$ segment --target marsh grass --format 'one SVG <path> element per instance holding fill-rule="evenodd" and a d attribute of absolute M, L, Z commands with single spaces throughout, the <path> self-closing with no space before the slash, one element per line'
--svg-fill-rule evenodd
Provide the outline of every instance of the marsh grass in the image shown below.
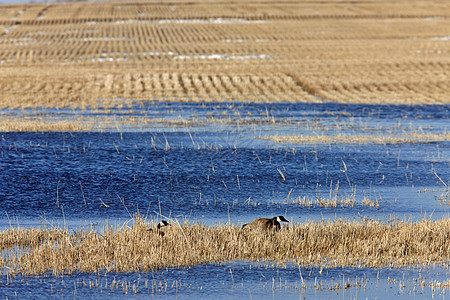
<path fill-rule="evenodd" d="M 12 132 L 33 131 L 37 132 L 44 131 L 51 131 L 55 132 L 62 131 L 89 131 L 93 129 L 93 124 L 88 122 L 79 121 L 61 120 L 52 120 L 45 118 L 38 118 L 34 119 L 26 118 L 27 119 L 19 118 L 8 118 L 0 118 L 0 131 L 7 132 Z"/>
<path fill-rule="evenodd" d="M 337 143 L 360 144 L 367 144 L 367 143 L 388 145 L 386 144 L 405 144 L 426 143 L 447 141 L 450 140 L 450 133 L 444 133 L 439 134 L 429 133 L 420 133 L 412 132 L 408 134 L 370 135 L 356 135 L 345 134 L 323 135 L 287 135 L 281 136 L 277 135 L 261 136 L 260 139 L 278 142 L 289 142 L 303 144 L 330 144 Z"/>
<path fill-rule="evenodd" d="M 433 288 L 446 289 L 450 289 L 450 280 L 446 280 L 448 281 L 441 281 L 443 282 L 438 281 L 434 281 L 429 283 L 429 286 Z"/>
<path fill-rule="evenodd" d="M 0 131 L 5 132 L 32 132 L 49 131 L 53 132 L 64 131 L 83 132 L 96 130 L 99 131 L 110 129 L 123 128 L 127 126 L 141 127 L 156 124 L 163 126 L 180 127 L 184 126 L 199 125 L 203 124 L 204 122 L 198 121 L 194 121 L 187 119 L 161 119 L 163 118 L 152 119 L 144 117 L 122 117 L 115 114 L 112 114 L 100 117 L 83 117 L 77 116 L 75 120 L 55 119 L 55 116 L 49 115 L 46 117 L 32 117 L 22 118 L 0 117 Z"/>
<path fill-rule="evenodd" d="M 203 224 L 180 224 L 176 222 L 164 229 L 164 238 L 148 231 L 149 226 L 153 226 L 140 217 L 135 217 L 131 225 L 118 228 L 106 225 L 100 233 L 91 229 L 71 232 L 62 228 L 36 229 L 11 228 L 0 233 L 0 241 L 2 248 L 0 263 L 0 270 L 9 276 L 42 274 L 51 271 L 54 275 L 69 274 L 76 272 L 97 272 L 102 270 L 118 272 L 130 272 L 154 270 L 169 267 L 178 267 L 239 260 L 256 261 L 271 261 L 282 264 L 292 261 L 302 265 L 314 265 L 326 267 L 357 266 L 366 267 L 399 266 L 413 264 L 448 264 L 450 251 L 450 220 L 446 218 L 441 220 L 433 221 L 423 219 L 417 222 L 403 221 L 395 221 L 387 223 L 370 220 L 362 221 L 348 221 L 342 220 L 295 223 L 276 233 L 269 233 L 254 231 L 242 231 L 239 226 L 226 224 L 215 226 L 207 226 Z M 7 251 L 15 247 L 23 248 L 23 251 Z"/>
<path fill-rule="evenodd" d="M 304 207 L 309 207 L 307 208 L 316 207 L 328 208 L 331 207 L 335 208 L 338 207 L 354 207 L 358 205 L 362 206 L 375 207 L 380 207 L 380 203 L 378 201 L 374 201 L 366 197 L 364 197 L 361 201 L 357 201 L 355 198 L 347 197 L 340 197 L 336 196 L 331 198 L 325 198 L 317 197 L 312 199 L 312 198 L 304 196 L 305 197 L 300 197 L 290 202 L 291 204 L 295 204 Z"/>

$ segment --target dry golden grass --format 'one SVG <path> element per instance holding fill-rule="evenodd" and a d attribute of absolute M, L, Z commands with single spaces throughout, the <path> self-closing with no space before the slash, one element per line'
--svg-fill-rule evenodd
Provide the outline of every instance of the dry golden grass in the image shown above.
<path fill-rule="evenodd" d="M 450 82 L 447 77 L 450 66 L 449 50 L 450 3 L 443 1 L 416 0 L 343 2 L 334 0 L 317 2 L 299 1 L 276 2 L 248 0 L 227 3 L 201 0 L 170 2 L 90 2 L 14 4 L 0 5 L 0 108 L 13 107 L 109 107 L 118 105 L 114 99 L 173 101 L 327 101 L 371 103 L 450 103 Z"/>
<path fill-rule="evenodd" d="M 304 197 L 295 199 L 289 203 L 294 204 L 299 206 L 311 208 L 312 207 L 321 207 L 325 208 L 332 207 L 354 207 L 355 205 L 359 205 L 373 207 L 379 207 L 380 205 L 377 200 L 372 200 L 366 197 L 364 197 L 361 201 L 357 201 L 353 198 L 345 197 L 332 196 L 328 198 L 317 197 L 313 199 L 305 196 Z"/>
<path fill-rule="evenodd" d="M 207 122 L 214 123 L 224 123 L 227 121 L 212 119 L 206 120 L 197 120 L 177 118 L 151 118 L 144 116 L 121 116 L 102 111 L 103 117 L 82 116 L 78 116 L 70 120 L 54 119 L 54 116 L 44 117 L 20 117 L 16 118 L 10 117 L 0 117 L 0 132 L 19 132 L 26 131 L 30 132 L 51 131 L 55 132 L 60 131 L 71 131 L 75 132 L 86 131 L 99 131 L 123 128 L 130 125 L 139 128 L 156 124 L 163 126 L 173 126 L 184 127 L 194 125 L 203 125 Z"/>
<path fill-rule="evenodd" d="M 439 281 L 430 282 L 428 285 L 433 288 L 448 289 L 450 288 L 450 280 L 446 280 L 448 281 L 439 282 Z"/>
<path fill-rule="evenodd" d="M 43 119 L 30 120 L 19 118 L 0 118 L 0 131 L 6 132 L 10 132 L 15 131 L 15 132 L 26 131 L 88 131 L 93 129 L 92 125 L 86 122 L 74 121 L 54 121 Z"/>
<path fill-rule="evenodd" d="M 156 234 L 147 231 L 149 225 L 138 217 L 131 226 L 116 228 L 107 226 L 101 234 L 91 230 L 72 232 L 60 228 L 42 229 L 29 229 L 11 228 L 0 233 L 0 244 L 2 251 L 0 262 L 0 269 L 5 271 L 10 275 L 24 274 L 28 275 L 52 272 L 56 275 L 78 271 L 85 272 L 95 272 L 101 270 L 120 272 L 143 271 L 168 267 L 175 267 L 235 260 L 265 260 L 274 261 L 282 264 L 291 261 L 304 265 L 320 265 L 326 267 L 351 266 L 376 267 L 389 265 L 398 266 L 412 264 L 448 264 L 450 256 L 450 219 L 444 219 L 435 221 L 423 220 L 417 222 L 397 221 L 386 223 L 374 221 L 330 221 L 295 223 L 273 234 L 251 231 L 243 231 L 236 225 L 207 226 L 199 224 L 192 225 L 175 223 L 164 229 L 166 235 L 162 238 Z"/>
<path fill-rule="evenodd" d="M 279 136 L 261 136 L 261 139 L 274 141 L 277 142 L 289 142 L 305 144 L 315 144 L 322 143 L 327 144 L 338 143 L 361 144 L 369 143 L 380 144 L 399 144 L 412 143 L 410 144 L 418 143 L 441 142 L 450 140 L 450 134 L 448 133 L 437 134 L 427 133 L 415 133 L 403 134 L 399 136 L 394 134 L 390 135 L 380 135 L 376 136 L 372 135 L 350 135 L 346 134 L 326 135 L 311 135 Z"/>

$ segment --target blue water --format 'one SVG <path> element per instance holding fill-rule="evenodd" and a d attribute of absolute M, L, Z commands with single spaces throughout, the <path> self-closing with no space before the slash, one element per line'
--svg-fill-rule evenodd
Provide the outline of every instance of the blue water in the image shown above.
<path fill-rule="evenodd" d="M 322 269 L 314 267 L 300 267 L 296 265 L 278 266 L 268 263 L 254 263 L 233 262 L 221 264 L 210 264 L 206 265 L 139 273 L 120 273 L 76 274 L 57 277 L 48 274 L 31 277 L 18 277 L 7 280 L 2 278 L 0 285 L 0 298 L 5 299 L 17 298 L 50 299 L 62 298 L 79 299 L 121 299 L 127 296 L 136 299 L 156 298 L 161 299 L 190 299 L 194 298 L 215 299 L 272 299 L 276 298 L 289 299 L 334 298 L 347 299 L 367 298 L 424 299 L 444 299 L 449 289 L 433 288 L 431 284 L 448 280 L 450 273 L 448 269 L 440 267 L 421 268 L 415 267 L 373 269 L 361 268 L 338 268 Z"/>
<path fill-rule="evenodd" d="M 294 151 L 287 149 L 260 148 L 208 147 L 194 148 L 189 141 L 190 137 L 185 133 L 166 133 L 164 138 L 158 133 L 3 133 L 0 145 L 1 158 L 0 165 L 1 170 L 0 177 L 3 187 L 0 191 L 1 206 L 8 216 L 19 219 L 60 218 L 85 220 L 127 218 L 134 212 L 161 211 L 164 215 L 183 216 L 211 221 L 226 222 L 230 218 L 243 221 L 246 215 L 270 215 L 284 213 L 293 218 L 307 216 L 311 218 L 319 212 L 323 215 L 335 214 L 352 216 L 358 213 L 420 217 L 423 212 L 434 212 L 434 216 L 439 218 L 446 213 L 446 206 L 433 199 L 435 192 L 418 193 L 422 189 L 442 191 L 444 187 L 433 171 L 447 183 L 450 175 L 448 159 L 444 159 L 448 145 L 442 144 L 408 145 L 383 146 L 379 145 L 309 147 L 300 147 Z M 353 196 L 360 200 L 365 196 L 380 199 L 380 208 L 358 207 L 331 210 L 299 207 L 289 203 L 300 197 L 329 197 L 331 187 L 333 195 L 339 181 L 339 195 Z M 165 149 L 165 143 L 152 143 L 161 139 L 167 140 L 171 148 Z M 192 138 L 202 138 L 203 133 Z M 420 152 L 428 154 L 420 158 Z M 257 207 L 248 203 L 258 203 Z"/>
<path fill-rule="evenodd" d="M 216 104 L 176 103 L 154 103 L 150 102 L 115 111 L 54 109 L 42 110 L 3 110 L 2 114 L 18 117 L 47 117 L 53 120 L 68 120 L 80 117 L 107 117 L 117 119 L 129 117 L 159 119 L 164 121 L 141 124 L 126 124 L 120 127 L 114 125 L 90 132 L 0 132 L 0 229 L 12 226 L 37 226 L 48 224 L 67 226 L 72 230 L 89 225 L 101 231 L 105 222 L 120 224 L 128 222 L 136 212 L 150 220 L 169 217 L 212 225 L 222 223 L 242 224 L 259 217 L 283 215 L 292 222 L 304 222 L 310 220 L 343 218 L 351 220 L 370 218 L 379 220 L 428 218 L 437 219 L 448 217 L 450 170 L 450 141 L 409 144 L 313 144 L 277 143 L 261 139 L 264 135 L 285 134 L 363 134 L 378 135 L 416 131 L 437 134 L 449 131 L 450 105 L 423 106 L 317 104 L 265 104 L 230 103 Z M 448 269 L 414 268 L 377 270 L 364 268 L 327 269 L 322 272 L 302 266 L 302 273 L 307 286 L 302 290 L 298 266 L 259 268 L 246 262 L 235 262 L 222 265 L 197 266 L 186 269 L 170 269 L 138 274 L 78 274 L 56 278 L 50 275 L 16 279 L 6 286 L 6 277 L 1 276 L 0 296 L 24 298 L 31 294 L 38 298 L 56 297 L 95 298 L 132 296 L 145 298 L 151 296 L 190 298 L 201 295 L 210 298 L 230 298 L 370 297 L 431 297 L 443 292 L 429 287 L 419 288 L 416 279 L 422 277 L 427 282 L 449 279 Z M 324 208 L 318 205 L 306 206 L 298 204 L 299 199 L 328 199 L 333 197 L 352 198 L 355 204 Z M 352 282 L 363 281 L 365 287 L 342 289 L 328 287 L 349 277 Z M 114 278 L 130 288 L 105 288 Z M 173 126 L 163 120 L 186 119 L 189 125 Z M 361 203 L 365 197 L 379 204 L 373 207 Z M 170 288 L 157 290 L 159 282 L 165 280 Z M 316 288 L 317 281 L 326 287 Z"/>

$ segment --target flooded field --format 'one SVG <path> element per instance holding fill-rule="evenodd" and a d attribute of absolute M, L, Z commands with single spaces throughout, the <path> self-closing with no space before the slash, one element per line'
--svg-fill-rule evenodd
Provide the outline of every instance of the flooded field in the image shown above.
<path fill-rule="evenodd" d="M 0 148 L 2 152 L 2 173 L 4 208 L 11 217 L 20 216 L 21 224 L 29 218 L 46 218 L 62 220 L 64 211 L 66 221 L 129 218 L 129 212 L 160 212 L 167 216 L 181 216 L 208 223 L 245 222 L 249 216 L 282 214 L 291 215 L 295 221 L 339 216 L 419 218 L 424 217 L 441 218 L 447 214 L 448 200 L 449 157 L 448 128 L 449 106 L 424 106 L 408 107 L 359 105 L 325 104 L 176 104 L 158 103 L 128 113 L 123 109 L 121 115 L 109 114 L 116 122 L 98 132 L 83 132 L 3 133 Z M 275 142 L 264 137 L 273 136 L 328 136 L 329 142 Z M 384 144 L 382 137 L 410 136 L 421 133 L 423 140 Z M 370 136 L 379 137 L 381 142 L 355 142 L 350 137 Z M 138 122 L 134 125 L 125 123 L 129 118 L 146 118 L 159 120 L 152 123 Z M 56 116 L 70 120 L 72 111 L 58 111 Z M 330 201 L 335 199 L 344 201 L 335 205 L 321 205 L 317 200 Z M 332 141 L 336 135 L 348 135 L 350 142 Z M 186 121 L 174 127 L 169 121 L 174 119 Z M 97 117 L 101 114 L 87 111 L 83 114 Z M 3 215 L 3 226 L 9 224 Z M 432 140 L 443 135 L 444 140 Z M 366 199 L 373 205 L 363 205 Z"/>
<path fill-rule="evenodd" d="M 73 119 L 82 122 L 92 120 L 92 130 L 77 132 L 2 132 L 0 144 L 1 189 L 0 196 L 3 214 L 0 218 L 0 228 L 5 230 L 19 226 L 37 228 L 60 227 L 72 232 L 87 228 L 102 233 L 107 223 L 120 228 L 130 225 L 137 212 L 149 222 L 164 219 L 174 222 L 215 226 L 226 224 L 239 226 L 259 217 L 286 216 L 291 227 L 311 221 L 332 221 L 340 219 L 351 222 L 379 221 L 388 224 L 400 221 L 415 222 L 425 219 L 432 221 L 448 218 L 450 169 L 449 130 L 450 105 L 419 106 L 267 103 L 214 103 L 208 104 L 149 102 L 117 110 L 2 110 L 3 115 L 30 120 L 43 119 L 50 123 Z M 224 261 L 226 262 L 141 272 L 110 272 L 102 270 L 95 274 L 79 272 L 70 275 L 2 276 L 0 294 L 4 298 L 32 296 L 39 298 L 57 297 L 104 298 L 133 294 L 138 297 L 155 296 L 185 298 L 197 297 L 232 298 L 275 297 L 292 298 L 333 297 L 356 298 L 393 297 L 444 298 L 449 286 L 449 268 L 440 264 L 371 268 L 361 265 L 337 268 L 281 262 Z M 3 259 L 15 251 L 27 250 L 2 250 Z M 273 137 L 292 137 L 280 141 Z"/>

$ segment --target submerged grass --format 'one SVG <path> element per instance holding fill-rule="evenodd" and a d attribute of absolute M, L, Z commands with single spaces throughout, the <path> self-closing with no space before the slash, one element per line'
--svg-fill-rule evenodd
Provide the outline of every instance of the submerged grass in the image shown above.
<path fill-rule="evenodd" d="M 41 274 L 52 271 L 54 275 L 69 274 L 76 272 L 97 272 L 102 270 L 120 272 L 132 272 L 237 260 L 248 260 L 253 261 L 268 260 L 283 264 L 289 261 L 304 265 L 318 265 L 326 267 L 360 266 L 365 267 L 398 266 L 413 264 L 448 264 L 450 256 L 450 218 L 434 221 L 423 219 L 417 222 L 395 221 L 388 223 L 370 220 L 349 222 L 342 220 L 296 223 L 275 233 L 241 231 L 240 226 L 232 225 L 207 226 L 202 224 L 184 224 L 174 223 L 165 229 L 165 237 L 147 231 L 150 225 L 138 216 L 131 225 L 119 228 L 108 226 L 100 233 L 91 229 L 72 232 L 61 228 L 39 229 L 11 228 L 0 233 L 0 245 L 2 253 L 0 260 L 0 269 L 9 276 Z"/>

